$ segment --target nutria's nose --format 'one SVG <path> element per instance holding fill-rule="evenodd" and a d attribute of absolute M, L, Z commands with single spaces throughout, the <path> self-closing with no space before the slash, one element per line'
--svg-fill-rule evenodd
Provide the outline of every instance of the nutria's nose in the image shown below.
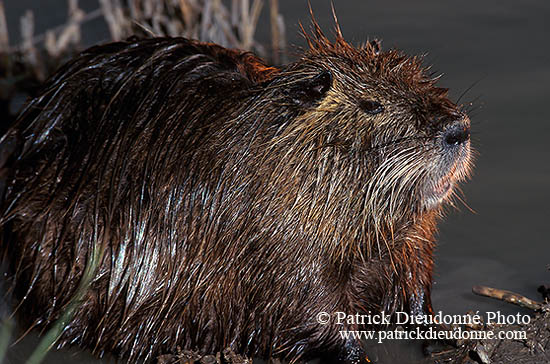
<path fill-rule="evenodd" d="M 469 122 L 466 117 L 466 120 L 462 119 L 454 122 L 444 129 L 442 137 L 445 145 L 450 147 L 459 145 L 464 143 L 469 140 L 470 136 L 470 129 Z"/>

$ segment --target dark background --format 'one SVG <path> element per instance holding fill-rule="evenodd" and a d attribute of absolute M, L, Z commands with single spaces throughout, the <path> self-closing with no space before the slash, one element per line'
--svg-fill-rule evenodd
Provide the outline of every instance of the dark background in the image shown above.
<path fill-rule="evenodd" d="M 348 41 L 357 44 L 369 38 L 382 38 L 384 48 L 399 48 L 410 54 L 426 54 L 426 64 L 433 64 L 433 70 L 444 74 L 440 82 L 441 86 L 450 88 L 454 101 L 467 90 L 460 103 L 475 101 L 476 108 L 472 113 L 472 143 L 477 155 L 473 178 L 463 186 L 463 198 L 472 211 L 459 202 L 458 209 L 449 208 L 446 219 L 441 223 L 436 256 L 436 271 L 432 297 L 434 309 L 450 314 L 464 314 L 467 310 L 517 312 L 517 307 L 472 295 L 471 287 L 479 284 L 510 290 L 538 300 L 537 286 L 550 282 L 550 243 L 549 232 L 550 218 L 550 2 L 530 0 L 499 0 L 473 1 L 411 0 L 370 1 L 333 0 L 344 35 Z M 19 41 L 18 20 L 27 8 L 35 10 L 36 34 L 66 21 L 66 3 L 62 0 L 9 0 L 4 3 L 13 45 Z M 280 0 L 280 11 L 285 18 L 288 44 L 298 46 L 306 45 L 298 31 L 298 22 L 309 23 L 307 0 Z M 400 344 L 398 349 L 388 345 L 375 347 L 371 359 L 379 358 L 382 363 L 408 363 L 418 356 L 419 348 Z M 83 26 L 84 43 L 88 45 L 108 40 L 108 31 L 102 19 L 96 19 Z M 328 33 L 333 26 L 329 0 L 311 0 L 317 20 Z M 7 359 L 8 363 L 18 363 L 35 344 L 31 337 L 12 349 Z M 82 354 L 55 353 L 49 357 L 50 362 L 93 360 Z M 262 43 L 269 44 L 269 25 L 264 4 L 264 21 L 260 20 L 257 38 Z M 86 11 L 99 7 L 97 0 L 82 0 L 78 3 Z"/>

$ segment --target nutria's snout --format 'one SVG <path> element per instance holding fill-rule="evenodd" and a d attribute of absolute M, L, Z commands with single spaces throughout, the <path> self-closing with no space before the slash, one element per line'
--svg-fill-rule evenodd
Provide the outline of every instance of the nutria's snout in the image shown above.
<path fill-rule="evenodd" d="M 443 151 L 444 159 L 447 165 L 449 172 L 455 180 L 462 180 L 467 174 L 469 168 L 470 152 L 470 121 L 468 117 L 463 114 L 444 127 L 440 136 L 443 146 Z"/>
<path fill-rule="evenodd" d="M 470 121 L 468 117 L 464 115 L 460 115 L 451 121 L 445 124 L 438 135 L 436 143 L 441 145 L 436 155 L 434 169 L 430 177 L 424 187 L 422 200 L 424 209 L 429 210 L 435 208 L 450 197 L 456 184 L 466 178 L 469 174 L 471 161 L 470 140 Z"/>
<path fill-rule="evenodd" d="M 470 137 L 470 123 L 468 117 L 461 117 L 461 118 L 453 122 L 447 127 L 445 129 L 442 134 L 442 139 L 446 148 L 454 148 L 468 144 Z"/>

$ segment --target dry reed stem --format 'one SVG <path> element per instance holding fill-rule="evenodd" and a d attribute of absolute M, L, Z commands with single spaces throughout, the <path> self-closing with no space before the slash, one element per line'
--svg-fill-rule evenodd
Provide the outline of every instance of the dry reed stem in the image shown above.
<path fill-rule="evenodd" d="M 79 8 L 77 0 L 69 0 L 69 14 L 68 12 L 69 19 L 65 27 L 57 38 L 52 30 L 46 33 L 45 44 L 45 48 L 51 57 L 58 58 L 68 49 L 73 45 L 76 46 L 80 44 L 81 38 L 81 33 L 80 28 L 85 16 L 84 11 Z"/>
<path fill-rule="evenodd" d="M 4 8 L 3 1 L 0 0 L 0 53 L 6 52 L 9 48 L 9 37 L 6 18 Z"/>

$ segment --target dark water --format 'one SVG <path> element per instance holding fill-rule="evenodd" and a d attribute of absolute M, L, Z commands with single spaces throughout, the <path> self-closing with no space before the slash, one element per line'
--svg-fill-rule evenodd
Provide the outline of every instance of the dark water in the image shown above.
<path fill-rule="evenodd" d="M 463 186 L 464 199 L 473 212 L 463 205 L 456 209 L 449 209 L 447 217 L 440 225 L 436 262 L 435 282 L 432 295 L 434 308 L 450 314 L 463 313 L 468 310 L 517 312 L 517 307 L 473 295 L 470 287 L 480 284 L 511 290 L 538 300 L 536 289 L 539 285 L 550 282 L 550 229 L 550 2 L 530 0 L 442 1 L 438 0 L 420 1 L 397 0 L 383 1 L 363 1 L 339 0 L 334 2 L 345 37 L 356 44 L 373 37 L 382 39 L 384 48 L 397 47 L 411 54 L 427 53 L 426 62 L 434 65 L 433 70 L 444 73 L 440 84 L 451 89 L 454 100 L 467 90 L 461 101 L 465 103 L 474 100 L 478 108 L 471 113 L 473 146 L 478 151 L 474 178 Z M 37 31 L 65 20 L 65 2 L 57 0 L 8 0 L 6 4 L 9 24 L 14 29 L 17 17 L 27 8 L 40 8 L 37 18 Z M 289 44 L 304 45 L 297 31 L 299 22 L 308 23 L 307 1 L 281 1 L 281 11 L 285 18 Z M 413 363 L 420 353 L 417 347 L 372 346 L 372 359 L 378 358 L 381 363 Z M 319 22 L 325 30 L 332 27 L 330 2 L 314 0 L 312 4 Z M 86 42 L 95 42 L 108 38 L 103 22 L 98 20 L 87 25 L 93 32 L 87 33 Z M 28 354 L 33 342 L 16 345 L 6 362 L 17 363 Z M 68 360 L 82 362 L 87 356 L 55 353 L 48 361 L 52 363 L 59 362 L 59 355 Z M 268 29 L 266 22 L 259 30 L 259 39 L 268 43 Z M 81 3 L 85 9 L 95 9 L 96 1 L 86 1 Z"/>

